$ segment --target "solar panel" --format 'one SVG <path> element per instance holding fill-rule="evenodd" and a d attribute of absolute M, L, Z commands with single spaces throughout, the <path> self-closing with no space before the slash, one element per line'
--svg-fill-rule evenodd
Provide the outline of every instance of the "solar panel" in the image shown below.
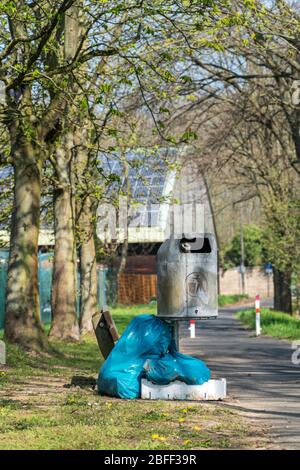
<path fill-rule="evenodd" d="M 166 195 L 166 183 L 167 177 L 170 172 L 170 162 L 174 162 L 175 156 L 175 150 L 161 148 L 154 151 L 151 149 L 138 149 L 134 151 L 130 150 L 124 154 L 113 153 L 101 154 L 99 158 L 104 175 L 108 177 L 113 173 L 119 177 L 119 182 L 114 181 L 107 186 L 106 196 L 116 197 L 121 190 L 126 193 L 127 184 L 129 184 L 130 190 L 130 204 L 140 203 L 140 206 L 134 208 L 136 215 L 130 219 L 129 226 L 136 226 L 137 220 L 140 226 L 157 226 L 159 222 L 159 207 L 154 209 L 150 206 L 162 202 Z M 126 168 L 128 175 L 128 179 L 126 179 Z"/>

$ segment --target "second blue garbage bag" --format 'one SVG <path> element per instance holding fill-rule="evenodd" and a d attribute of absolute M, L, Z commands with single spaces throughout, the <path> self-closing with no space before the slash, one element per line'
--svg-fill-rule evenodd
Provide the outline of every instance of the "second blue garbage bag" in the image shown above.
<path fill-rule="evenodd" d="M 175 380 L 180 380 L 188 384 L 199 385 L 210 379 L 210 372 L 204 362 L 178 352 L 172 339 L 172 327 L 163 320 L 153 315 L 142 314 L 132 320 L 116 344 L 101 368 L 98 379 L 98 389 L 99 393 L 122 398 L 132 399 L 141 397 L 141 381 L 143 377 L 157 384 L 167 384 Z"/>
<path fill-rule="evenodd" d="M 210 378 L 210 371 L 204 362 L 195 358 L 181 353 L 176 350 L 175 342 L 171 342 L 168 353 L 165 355 L 157 359 L 153 358 L 147 360 L 144 365 L 144 369 L 146 372 L 146 378 L 153 383 L 158 384 L 165 385 L 173 381 L 178 380 L 190 385 L 200 385 L 209 380 Z"/>

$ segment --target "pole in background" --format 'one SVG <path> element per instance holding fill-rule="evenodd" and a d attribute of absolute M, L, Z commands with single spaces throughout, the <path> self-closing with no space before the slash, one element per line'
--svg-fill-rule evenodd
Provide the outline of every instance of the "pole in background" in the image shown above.
<path fill-rule="evenodd" d="M 196 331 L 195 320 L 190 320 L 190 324 L 189 328 L 190 332 L 190 338 L 196 338 Z"/>
<path fill-rule="evenodd" d="M 242 213 L 242 209 L 241 207 L 240 214 L 240 263 L 240 270 L 241 278 L 242 290 L 242 294 L 245 294 L 245 256 L 244 239 L 243 220 Z"/>
<path fill-rule="evenodd" d="M 255 302 L 256 324 L 256 336 L 262 335 L 261 334 L 261 319 L 260 302 L 260 296 L 258 295 L 256 295 Z"/>

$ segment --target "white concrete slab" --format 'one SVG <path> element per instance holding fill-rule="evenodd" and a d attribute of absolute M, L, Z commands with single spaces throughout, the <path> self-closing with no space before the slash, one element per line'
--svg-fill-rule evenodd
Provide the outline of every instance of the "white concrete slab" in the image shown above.
<path fill-rule="evenodd" d="M 226 396 L 226 379 L 222 378 L 223 379 L 212 379 L 201 385 L 188 385 L 179 381 L 175 381 L 167 385 L 158 385 L 148 381 L 146 379 L 142 379 L 141 394 L 142 399 L 176 400 L 223 400 Z"/>

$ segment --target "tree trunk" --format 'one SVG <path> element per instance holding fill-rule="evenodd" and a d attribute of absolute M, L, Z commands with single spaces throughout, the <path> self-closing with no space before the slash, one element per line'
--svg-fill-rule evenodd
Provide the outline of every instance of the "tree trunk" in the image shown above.
<path fill-rule="evenodd" d="M 67 341 L 75 341 L 79 339 L 79 328 L 76 310 L 76 287 L 77 267 L 75 239 L 74 214 L 73 194 L 71 177 L 72 171 L 71 167 L 72 163 L 70 155 L 71 150 L 66 141 L 66 146 L 57 150 L 57 166 L 56 170 L 59 181 L 58 185 L 54 192 L 54 220 L 55 242 L 52 285 L 51 301 L 52 317 L 52 323 L 49 337 Z"/>
<path fill-rule="evenodd" d="M 67 106 L 62 122 L 65 132 L 62 136 L 60 146 L 56 149 L 55 161 L 55 169 L 58 182 L 55 190 L 54 201 L 54 217 L 55 243 L 53 273 L 51 301 L 52 315 L 52 324 L 49 337 L 66 341 L 78 341 L 80 336 L 76 310 L 77 288 L 77 261 L 75 237 L 75 209 L 73 160 L 74 142 L 74 128 L 72 120 L 75 116 L 73 106 Z M 66 13 L 64 19 L 64 58 L 67 62 L 72 60 L 77 50 L 80 32 L 79 19 L 80 10 L 77 1 Z M 73 79 L 69 79 L 69 93 L 75 96 L 76 92 Z"/>
<path fill-rule="evenodd" d="M 292 314 L 292 303 L 291 282 L 291 271 L 287 271 L 283 272 L 278 270 L 274 267 L 274 309 L 277 310 Z"/>
<path fill-rule="evenodd" d="M 91 141 L 91 125 L 89 119 L 83 119 L 80 126 L 78 126 L 74 135 L 74 140 L 76 148 L 76 156 L 75 173 L 78 191 L 77 196 L 76 214 L 77 240 L 79 248 L 80 264 L 80 296 L 81 300 L 80 317 L 80 330 L 81 334 L 93 331 L 92 317 L 98 308 L 97 283 L 97 273 L 96 252 L 94 238 L 94 228 L 95 208 L 96 204 L 94 198 L 88 194 L 95 181 L 91 172 L 89 151 L 88 146 Z"/>
<path fill-rule="evenodd" d="M 80 248 L 80 265 L 81 283 L 80 287 L 81 299 L 80 332 L 84 333 L 93 331 L 92 318 L 93 314 L 96 313 L 98 307 L 97 302 L 97 276 L 96 253 L 94 239 L 93 212 L 92 203 L 90 197 L 86 197 L 83 203 L 79 219 L 79 229 L 81 237 Z"/>
<path fill-rule="evenodd" d="M 119 300 L 119 289 L 121 278 L 121 276 L 125 270 L 127 258 L 128 250 L 128 236 L 127 234 L 121 247 L 121 250 L 119 263 L 117 271 L 117 287 L 116 296 L 113 303 L 117 303 Z"/>
<path fill-rule="evenodd" d="M 122 155 L 122 159 L 124 167 L 124 171 L 126 194 L 125 201 L 126 199 L 126 215 L 125 219 L 126 219 L 124 226 L 125 231 L 124 236 L 124 240 L 122 244 L 121 249 L 119 264 L 117 272 L 117 290 L 116 294 L 117 298 L 114 300 L 118 303 L 119 289 L 120 281 L 122 273 L 125 271 L 128 252 L 128 248 L 129 244 L 128 239 L 128 225 L 129 221 L 128 217 L 129 211 L 129 206 L 130 206 L 129 202 L 131 195 L 131 187 L 129 177 L 129 169 L 128 162 L 126 158 L 126 154 L 123 150 Z"/>
<path fill-rule="evenodd" d="M 14 172 L 14 197 L 10 246 L 6 292 L 5 336 L 7 340 L 19 344 L 23 347 L 36 350 L 47 346 L 47 340 L 44 334 L 40 320 L 40 313 L 38 283 L 38 245 L 40 210 L 41 176 L 41 163 L 32 146 L 23 140 L 15 143 L 13 152 Z"/>

